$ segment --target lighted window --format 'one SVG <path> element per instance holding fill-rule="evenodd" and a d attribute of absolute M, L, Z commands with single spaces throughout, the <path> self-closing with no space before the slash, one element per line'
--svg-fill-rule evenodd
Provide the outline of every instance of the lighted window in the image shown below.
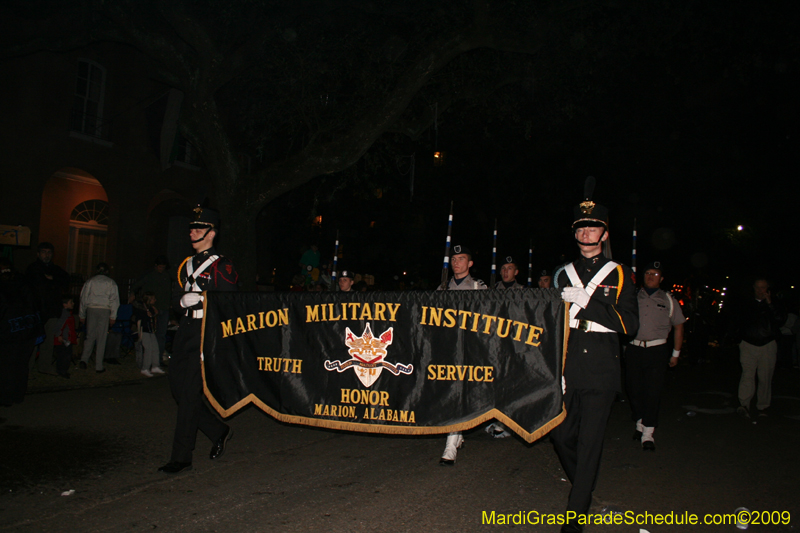
<path fill-rule="evenodd" d="M 91 276 L 98 262 L 106 261 L 106 255 L 108 216 L 108 203 L 102 200 L 88 200 L 75 207 L 70 216 L 70 226 L 68 252 L 68 267 L 71 272 L 86 277 Z"/>
<path fill-rule="evenodd" d="M 71 221 L 87 223 L 93 223 L 104 226 L 108 226 L 108 214 L 107 212 L 108 206 L 107 202 L 100 200 L 90 200 L 80 204 L 74 208 L 70 216 Z"/>

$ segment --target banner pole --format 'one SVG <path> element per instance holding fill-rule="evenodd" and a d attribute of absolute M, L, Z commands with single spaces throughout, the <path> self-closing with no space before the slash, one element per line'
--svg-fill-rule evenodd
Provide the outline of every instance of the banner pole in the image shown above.
<path fill-rule="evenodd" d="M 338 258 L 339 238 L 339 230 L 337 229 L 336 235 L 334 256 L 333 259 L 333 268 L 331 276 L 332 286 L 332 290 L 338 291 L 338 284 L 336 283 L 337 271 Z"/>
<path fill-rule="evenodd" d="M 632 248 L 632 258 L 631 265 L 633 276 L 634 284 L 636 281 L 636 258 L 637 252 L 636 254 L 637 240 L 637 221 L 634 217 L 633 232 L 632 237 L 633 241 Z"/>
<path fill-rule="evenodd" d="M 527 285 L 529 288 L 532 287 L 532 267 L 533 269 L 532 260 L 533 251 L 532 238 L 529 242 L 528 266 L 528 278 Z"/>
<path fill-rule="evenodd" d="M 446 242 L 444 256 L 441 284 L 442 290 L 447 288 L 449 265 L 449 258 L 450 252 L 453 217 L 453 201 L 451 200 L 450 212 L 449 214 L 447 232 Z"/>
<path fill-rule="evenodd" d="M 497 219 L 495 219 L 493 238 L 492 257 L 491 273 L 490 282 L 490 288 L 494 288 L 496 281 L 496 253 L 497 245 L 496 247 L 497 239 Z"/>

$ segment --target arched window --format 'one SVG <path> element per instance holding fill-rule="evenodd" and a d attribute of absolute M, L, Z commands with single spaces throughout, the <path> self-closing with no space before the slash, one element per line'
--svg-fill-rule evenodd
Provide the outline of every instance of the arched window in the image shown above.
<path fill-rule="evenodd" d="M 97 264 L 105 260 L 106 256 L 108 217 L 108 203 L 102 200 L 88 200 L 76 206 L 70 215 L 69 266 L 70 271 L 87 277 L 93 273 Z"/>
<path fill-rule="evenodd" d="M 108 225 L 107 202 L 100 200 L 90 200 L 82 203 L 75 207 L 71 213 L 70 220 L 78 222 L 90 223 L 106 226 Z"/>

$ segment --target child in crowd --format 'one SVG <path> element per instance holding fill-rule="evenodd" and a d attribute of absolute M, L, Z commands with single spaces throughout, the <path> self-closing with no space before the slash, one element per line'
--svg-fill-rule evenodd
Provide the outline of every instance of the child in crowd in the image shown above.
<path fill-rule="evenodd" d="M 74 305 L 74 299 L 70 296 L 66 296 L 62 298 L 62 313 L 60 317 L 57 329 L 58 333 L 54 338 L 54 353 L 56 361 L 56 370 L 59 375 L 65 378 L 70 378 L 69 367 L 72 361 L 73 348 L 71 347 L 77 342 L 77 338 L 75 320 L 73 313 Z"/>
<path fill-rule="evenodd" d="M 134 314 L 137 324 L 138 336 L 142 346 L 142 352 L 141 373 L 148 377 L 153 377 L 153 374 L 163 374 L 164 372 L 160 367 L 160 356 L 156 334 L 156 316 L 159 312 L 154 306 L 156 299 L 154 292 L 145 292 L 142 297 L 142 305 L 138 306 L 134 306 Z"/>

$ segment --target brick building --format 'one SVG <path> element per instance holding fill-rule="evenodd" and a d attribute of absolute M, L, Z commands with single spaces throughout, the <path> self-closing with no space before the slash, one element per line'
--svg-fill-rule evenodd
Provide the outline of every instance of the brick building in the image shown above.
<path fill-rule="evenodd" d="M 0 206 L 0 225 L 30 227 L 30 246 L 2 246 L 2 255 L 12 256 L 17 269 L 23 271 L 35 258 L 37 242 L 51 241 L 56 247 L 55 262 L 77 277 L 90 276 L 99 260 L 108 262 L 117 281 L 137 277 L 149 268 L 158 254 L 167 255 L 174 266 L 191 251 L 187 241 L 188 213 L 208 179 L 196 151 L 176 132 L 182 94 L 155 79 L 139 52 L 129 47 L 108 42 L 64 53 L 43 52 L 1 61 L 6 82 L 0 87 L 4 125 L 1 132 L 3 149 Z"/>

